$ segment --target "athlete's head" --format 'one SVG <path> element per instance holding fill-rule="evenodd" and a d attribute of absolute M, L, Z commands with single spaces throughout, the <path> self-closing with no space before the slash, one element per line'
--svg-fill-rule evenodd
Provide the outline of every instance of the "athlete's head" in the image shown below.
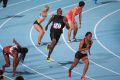
<path fill-rule="evenodd" d="M 59 8 L 57 10 L 57 15 L 62 15 L 62 10 L 63 9 Z"/>
<path fill-rule="evenodd" d="M 79 7 L 84 7 L 85 3 L 84 1 L 80 1 L 79 3 Z"/>
<path fill-rule="evenodd" d="M 87 32 L 85 36 L 88 40 L 91 40 L 92 36 L 92 33 L 91 32 Z"/>
<path fill-rule="evenodd" d="M 17 76 L 15 80 L 23 80 L 25 79 L 21 76 Z"/>
<path fill-rule="evenodd" d="M 43 10 L 46 11 L 48 11 L 49 10 L 49 6 L 47 5 L 46 4 Z"/>
<path fill-rule="evenodd" d="M 18 50 L 18 53 L 24 54 L 28 52 L 28 49 L 23 47 L 22 48 L 18 48 L 17 52 Z"/>
<path fill-rule="evenodd" d="M 21 47 L 23 48 L 20 48 L 17 50 L 19 54 L 20 52 L 19 61 L 23 63 L 25 58 L 28 51 L 28 49 L 24 47 Z"/>

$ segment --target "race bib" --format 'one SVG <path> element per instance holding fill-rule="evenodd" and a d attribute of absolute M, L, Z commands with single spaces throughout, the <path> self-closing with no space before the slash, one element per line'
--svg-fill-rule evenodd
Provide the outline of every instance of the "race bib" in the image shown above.
<path fill-rule="evenodd" d="M 59 23 L 54 23 L 53 28 L 56 29 L 60 29 L 61 28 L 61 24 Z"/>

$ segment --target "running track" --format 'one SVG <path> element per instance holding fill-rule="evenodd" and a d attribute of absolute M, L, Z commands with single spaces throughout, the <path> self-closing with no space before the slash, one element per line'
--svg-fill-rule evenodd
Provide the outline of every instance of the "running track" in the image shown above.
<path fill-rule="evenodd" d="M 71 79 L 67 77 L 68 68 L 69 68 L 74 58 L 74 55 L 78 48 L 80 42 L 66 43 L 67 37 L 67 31 L 68 30 L 64 29 L 64 33 L 61 37 L 58 44 L 54 50 L 52 56 L 52 61 L 49 65 L 46 61 L 47 51 L 45 50 L 46 46 L 47 45 L 40 46 L 36 45 L 37 43 L 37 39 L 38 33 L 33 27 L 33 22 L 38 18 L 40 10 L 42 9 L 44 5 L 49 4 L 50 8 L 49 14 L 46 20 L 42 25 L 46 25 L 48 21 L 52 14 L 55 14 L 57 8 L 61 7 L 63 10 L 63 15 L 66 15 L 70 8 L 71 8 L 76 5 L 80 1 L 78 0 L 71 0 L 67 1 L 63 0 L 10 0 L 8 3 L 8 7 L 4 9 L 0 6 L 0 49 L 0 69 L 4 63 L 4 59 L 1 51 L 2 51 L 3 46 L 10 45 L 12 44 L 12 39 L 14 38 L 24 46 L 28 47 L 29 51 L 25 60 L 24 64 L 20 64 L 17 69 L 17 75 L 22 75 L 25 79 L 26 80 L 74 80 L 80 80 L 81 75 L 83 68 L 83 66 L 82 61 L 73 71 L 73 75 Z M 86 4 L 84 8 L 82 24 L 82 28 L 78 30 L 77 38 L 80 39 L 84 38 L 84 36 L 87 31 L 91 31 L 93 34 L 93 41 L 94 43 L 91 50 L 92 54 L 89 58 L 90 60 L 90 64 L 89 69 L 87 73 L 87 80 L 119 80 L 120 78 L 120 67 L 119 69 L 120 63 L 120 47 L 119 43 L 120 37 L 120 26 L 119 28 L 120 22 L 120 1 L 118 0 L 100 0 L 96 6 L 93 1 L 94 0 L 85 0 Z M 12 66 L 9 68 L 7 68 L 5 74 L 4 72 L 5 80 L 14 80 L 15 77 L 12 77 Z M 50 42 L 49 32 L 49 28 L 45 33 L 45 35 L 43 39 L 43 42 Z M 11 59 L 11 66 L 12 64 L 12 57 Z"/>

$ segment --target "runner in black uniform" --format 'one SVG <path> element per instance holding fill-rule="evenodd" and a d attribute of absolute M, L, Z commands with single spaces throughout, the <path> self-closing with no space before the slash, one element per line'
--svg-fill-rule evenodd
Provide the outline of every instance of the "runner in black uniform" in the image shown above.
<path fill-rule="evenodd" d="M 92 43 L 93 43 L 91 39 L 92 37 L 92 33 L 91 32 L 87 32 L 84 39 L 81 41 L 80 40 L 79 50 L 76 52 L 73 64 L 71 66 L 69 69 L 69 73 L 68 76 L 71 77 L 71 72 L 74 67 L 78 64 L 80 59 L 82 59 L 83 63 L 85 64 L 83 72 L 81 79 L 83 80 L 87 80 L 85 79 L 85 75 L 88 69 L 89 63 L 88 56 L 87 55 L 88 51 L 90 55 L 90 49 L 92 45 Z"/>
<path fill-rule="evenodd" d="M 25 58 L 28 51 L 29 50 L 25 47 L 23 47 L 14 39 L 13 38 L 13 43 L 15 43 L 15 45 L 14 46 L 10 45 L 3 47 L 3 53 L 5 61 L 5 63 L 2 67 L 2 71 L 4 72 L 7 67 L 10 67 L 10 58 L 8 57 L 12 56 L 13 58 L 13 76 L 17 75 L 16 74 L 16 70 L 19 63 L 19 61 L 23 63 Z"/>
<path fill-rule="evenodd" d="M 52 52 L 60 37 L 63 32 L 63 29 L 66 25 L 67 30 L 69 27 L 66 17 L 62 16 L 62 10 L 63 9 L 59 8 L 57 10 L 57 15 L 53 15 L 50 19 L 48 23 L 45 28 L 46 31 L 48 29 L 48 25 L 52 22 L 52 25 L 50 31 L 51 42 L 52 40 L 51 44 L 49 44 L 47 48 L 49 49 L 49 51 L 48 55 L 47 60 L 50 61 L 50 56 Z"/>

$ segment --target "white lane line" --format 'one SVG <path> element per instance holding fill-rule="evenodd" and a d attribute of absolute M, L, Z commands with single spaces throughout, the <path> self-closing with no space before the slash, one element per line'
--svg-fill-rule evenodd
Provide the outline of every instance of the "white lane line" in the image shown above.
<path fill-rule="evenodd" d="M 21 63 L 23 66 L 29 69 L 34 72 L 47 78 L 52 80 L 56 80 L 52 78 L 41 73 L 33 69 L 22 63 Z M 0 48 L 3 49 L 3 48 L 0 44 Z M 11 56 L 9 57 L 13 59 L 13 57 Z M 8 76 L 8 78 L 9 78 L 9 77 Z"/>
<path fill-rule="evenodd" d="M 18 13 L 15 15 L 19 15 L 23 13 L 34 9 L 45 5 L 54 3 L 62 0 L 57 0 L 52 2 L 51 2 L 39 5 L 28 9 Z M 11 20 L 13 17 L 10 18 L 3 22 L 0 26 L 0 28 L 4 26 L 7 22 Z"/>
<path fill-rule="evenodd" d="M 94 62 L 94 61 L 91 60 L 89 61 L 97 66 L 102 68 L 115 74 L 120 75 L 120 73 L 114 71 L 103 66 Z M 70 49 L 75 53 L 76 51 L 67 43 L 65 39 L 64 34 L 63 35 L 62 33 L 62 37 L 65 43 L 68 47 Z M 103 6 L 107 5 L 108 4 L 104 4 L 99 6 L 89 9 L 91 10 L 84 11 L 83 13 L 90 11 Z M 62 32 L 64 33 L 64 31 Z M 97 38 L 96 39 L 97 41 Z"/>
<path fill-rule="evenodd" d="M 119 11 L 120 9 L 117 10 L 105 16 L 100 20 L 97 22 L 94 28 L 94 32 L 95 38 L 96 38 L 98 43 L 106 50 L 110 53 L 115 56 L 119 59 L 120 59 L 120 56 L 117 55 L 109 49 L 102 44 L 98 38 L 96 34 L 96 30 L 97 30 L 99 24 L 105 19 L 115 13 Z"/>
<path fill-rule="evenodd" d="M 6 75 L 2 75 L 5 77 L 9 79 L 10 80 L 15 80 L 11 78 Z"/>
<path fill-rule="evenodd" d="M 32 25 L 30 32 L 30 39 L 33 45 L 36 49 L 37 50 L 43 55 L 46 57 L 48 56 L 38 48 L 33 41 L 32 37 L 32 33 L 33 27 Z M 63 9 L 67 9 L 66 8 L 74 6 L 75 4 L 71 5 L 61 8 Z M 62 65 L 60 63 L 55 60 L 51 58 L 51 60 L 55 62 L 60 65 Z M 74 73 L 81 75 L 82 74 L 73 70 Z M 96 80 L 88 76 L 85 76 L 88 78 L 92 80 Z M 61 66 L 64 68 L 68 70 L 69 68 L 65 66 Z M 53 11 L 48 15 L 54 14 L 52 13 L 57 11 L 56 10 L 54 11 Z"/>
<path fill-rule="evenodd" d="M 16 14 L 17 15 L 18 15 L 31 10 L 37 8 L 41 6 L 43 6 L 47 4 L 51 4 L 62 0 L 57 0 L 52 2 L 51 2 L 39 5 L 40 6 L 33 7 L 24 11 L 21 12 Z M 41 73 L 36 71 L 33 69 L 24 64 L 21 64 L 34 72 L 36 72 L 36 73 L 45 77 L 52 80 L 56 80 L 52 78 Z M 1 24 L 0 27 L 1 28 L 9 21 L 13 18 L 10 18 L 8 19 Z M 1 50 L 3 48 L 0 44 Z M 11 56 L 11 58 L 12 58 L 12 57 Z"/>
<path fill-rule="evenodd" d="M 22 1 L 15 3 L 8 5 L 6 6 L 9 7 L 22 3 L 29 1 L 31 0 L 24 0 L 26 1 Z M 0 10 L 3 9 L 5 9 L 1 7 Z"/>

